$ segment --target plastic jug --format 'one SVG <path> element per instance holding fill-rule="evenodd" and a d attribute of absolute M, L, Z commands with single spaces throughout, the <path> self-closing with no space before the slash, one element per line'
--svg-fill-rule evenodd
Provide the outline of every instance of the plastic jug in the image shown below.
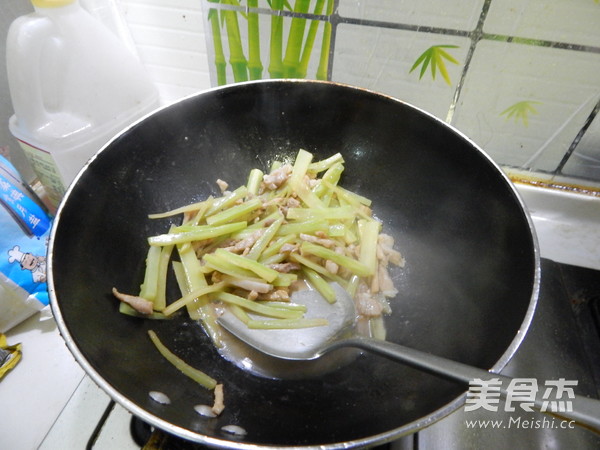
<path fill-rule="evenodd" d="M 158 91 L 139 61 L 112 32 L 80 6 L 77 0 L 31 0 L 36 12 L 17 18 L 10 26 L 7 38 L 7 67 L 10 92 L 15 114 L 9 120 L 10 131 L 19 142 L 46 191 L 52 204 L 57 205 L 65 189 L 90 157 L 121 130 L 159 105 Z"/>

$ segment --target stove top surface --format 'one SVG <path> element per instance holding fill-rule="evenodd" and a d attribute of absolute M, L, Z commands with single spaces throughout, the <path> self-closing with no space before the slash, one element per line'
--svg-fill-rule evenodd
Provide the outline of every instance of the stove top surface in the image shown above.
<path fill-rule="evenodd" d="M 518 351 L 502 373 L 518 379 L 536 379 L 540 387 L 545 383 L 563 379 L 577 382 L 575 389 L 576 394 L 600 398 L 600 275 L 598 271 L 558 263 L 542 258 L 542 273 L 540 293 L 537 308 L 529 331 Z M 517 407 L 513 412 L 500 408 L 496 411 L 467 411 L 461 408 L 435 424 L 415 434 L 381 446 L 392 449 L 482 448 L 497 449 L 518 448 L 522 449 L 561 448 L 600 449 L 600 435 L 548 415 L 536 411 L 528 412 Z M 115 444 L 115 439 L 122 443 L 121 448 L 138 448 L 150 443 L 154 449 L 202 449 L 202 445 L 185 441 L 177 437 L 155 430 L 123 410 L 120 406 L 109 403 L 88 440 L 88 448 L 105 449 Z M 115 437 L 115 428 L 119 428 L 119 437 Z"/>

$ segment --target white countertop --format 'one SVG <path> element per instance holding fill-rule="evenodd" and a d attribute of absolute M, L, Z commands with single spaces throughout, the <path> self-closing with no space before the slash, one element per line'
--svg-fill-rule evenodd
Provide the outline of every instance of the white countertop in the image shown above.
<path fill-rule="evenodd" d="M 85 374 L 66 347 L 52 319 L 43 319 L 43 314 L 37 314 L 6 333 L 9 344 L 22 343 L 23 357 L 20 363 L 0 381 L 0 447 L 13 450 L 84 448 L 90 435 L 108 404 L 109 399 Z M 600 199 L 582 195 L 517 185 L 531 214 L 540 244 L 541 256 L 558 262 L 592 268 L 600 271 Z M 115 448 L 115 443 L 105 438 L 105 442 L 98 442 L 95 448 L 104 449 Z M 110 426 L 120 427 L 128 426 L 128 421 L 124 420 Z M 85 414 L 78 406 L 85 403 Z M 129 414 L 123 410 L 118 414 Z"/>

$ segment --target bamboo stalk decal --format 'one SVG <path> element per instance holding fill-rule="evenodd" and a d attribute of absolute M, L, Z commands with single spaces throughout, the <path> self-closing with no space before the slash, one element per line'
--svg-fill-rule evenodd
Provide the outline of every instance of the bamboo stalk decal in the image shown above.
<path fill-rule="evenodd" d="M 320 21 L 318 20 L 311 20 L 309 28 L 297 72 L 297 77 L 304 78 L 307 74 L 309 62 Z M 314 9 L 314 15 L 321 15 L 326 0 L 317 0 Z"/>
<path fill-rule="evenodd" d="M 332 30 L 332 25 L 330 21 L 325 21 L 324 26 L 320 57 L 316 75 L 317 80 L 328 80 L 329 59 Z M 333 14 L 334 0 L 328 0 L 326 11 L 327 16 L 329 17 Z"/>
<path fill-rule="evenodd" d="M 217 85 L 223 85 L 227 83 L 226 74 L 226 61 L 221 38 L 221 30 L 219 20 L 219 15 L 216 9 L 211 8 L 209 11 L 208 18 L 211 25 L 213 43 L 215 55 L 214 60 L 217 77 Z"/>
<path fill-rule="evenodd" d="M 282 78 L 284 74 L 282 57 L 283 23 L 283 17 L 279 15 L 271 15 L 271 22 L 270 47 L 270 62 L 268 70 L 271 78 Z M 284 0 L 271 0 L 271 9 L 279 11 L 283 10 Z"/>
<path fill-rule="evenodd" d="M 249 12 L 247 17 L 248 25 L 248 50 L 249 54 L 248 65 L 249 78 L 252 80 L 262 79 L 263 66 L 261 62 L 260 49 L 259 18 L 258 14 Z M 258 0 L 248 0 L 248 8 L 258 8 Z"/>
<path fill-rule="evenodd" d="M 300 58 L 304 36 L 304 32 L 306 23 L 306 19 L 302 17 L 293 17 L 291 22 L 287 45 L 284 60 L 283 58 L 284 74 L 285 77 L 293 78 L 298 76 L 298 71 L 300 63 Z M 296 0 L 294 6 L 294 13 L 307 14 L 310 4 L 310 0 Z"/>
<path fill-rule="evenodd" d="M 216 72 L 216 81 L 218 85 L 227 84 L 229 75 L 227 67 L 229 63 L 233 76 L 233 82 L 262 79 L 266 70 L 270 78 L 307 78 L 308 69 L 319 31 L 320 21 L 324 22 L 322 32 L 321 53 L 315 78 L 327 80 L 329 76 L 330 54 L 332 35 L 332 24 L 327 20 L 323 20 L 322 15 L 331 16 L 336 4 L 335 0 L 316 0 L 311 6 L 311 0 L 294 0 L 292 7 L 291 0 L 267 0 L 271 12 L 270 19 L 268 64 L 264 60 L 264 42 L 261 50 L 261 39 L 266 37 L 266 13 L 260 10 L 259 0 L 247 0 L 244 11 L 241 0 L 203 0 L 210 6 L 208 10 L 208 23 L 210 24 L 214 50 L 214 61 Z M 239 14 L 248 24 L 239 24 Z M 286 19 L 288 12 L 292 13 L 290 19 Z M 287 31 L 287 40 L 283 35 Z M 227 39 L 227 44 L 222 40 Z"/>
<path fill-rule="evenodd" d="M 221 13 L 224 18 L 228 37 L 230 53 L 230 63 L 233 73 L 235 82 L 246 81 L 248 80 L 247 60 L 244 54 L 241 38 L 238 19 L 236 11 L 228 10 L 222 10 Z M 235 5 L 235 0 L 222 0 L 223 4 Z"/>

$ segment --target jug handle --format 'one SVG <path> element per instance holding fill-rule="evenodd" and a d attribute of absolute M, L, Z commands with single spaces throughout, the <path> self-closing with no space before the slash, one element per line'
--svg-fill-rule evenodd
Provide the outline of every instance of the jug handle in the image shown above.
<path fill-rule="evenodd" d="M 42 88 L 43 77 L 42 58 L 45 46 L 55 44 L 60 45 L 60 39 L 58 30 L 52 21 L 45 17 L 26 16 L 18 19 L 12 24 L 7 37 L 7 54 L 8 80 L 14 109 L 20 128 L 33 132 L 37 131 L 50 121 L 50 115 L 44 103 Z M 24 59 L 23 55 L 28 55 Z"/>

